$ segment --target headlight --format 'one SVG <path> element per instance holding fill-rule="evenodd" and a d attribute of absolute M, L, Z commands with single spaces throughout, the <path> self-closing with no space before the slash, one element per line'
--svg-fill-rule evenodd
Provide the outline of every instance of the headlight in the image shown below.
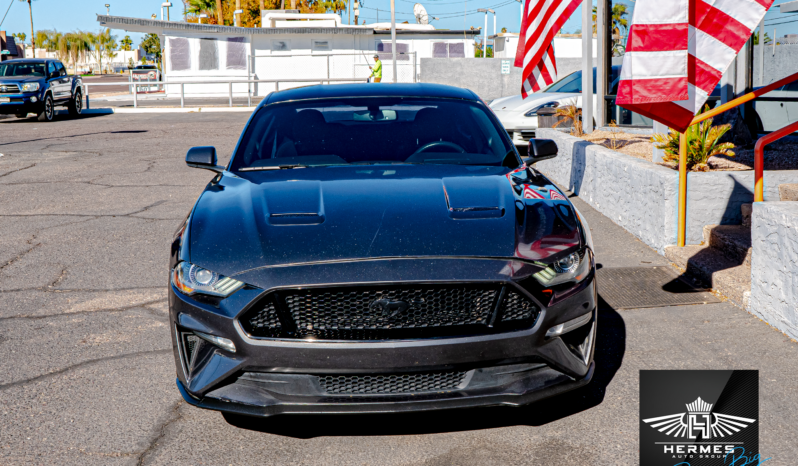
<path fill-rule="evenodd" d="M 549 102 L 535 107 L 523 115 L 529 117 L 537 116 L 537 112 L 542 108 L 555 108 L 559 106 L 559 102 Z"/>
<path fill-rule="evenodd" d="M 23 92 L 33 92 L 39 90 L 40 87 L 39 83 L 24 83 L 21 88 Z"/>
<path fill-rule="evenodd" d="M 204 294 L 226 297 L 243 287 L 244 283 L 229 277 L 225 277 L 216 273 L 186 262 L 181 262 L 175 266 L 172 272 L 172 284 L 185 295 Z"/>
<path fill-rule="evenodd" d="M 592 259 L 590 249 L 581 250 L 558 260 L 551 264 L 543 270 L 533 275 L 542 285 L 547 287 L 571 281 L 578 282 L 586 278 L 590 271 Z"/>

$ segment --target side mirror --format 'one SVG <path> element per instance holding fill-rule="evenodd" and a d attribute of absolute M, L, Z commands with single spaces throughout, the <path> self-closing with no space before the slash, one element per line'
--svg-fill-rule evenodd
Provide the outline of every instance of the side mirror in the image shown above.
<path fill-rule="evenodd" d="M 538 162 L 556 157 L 558 153 L 558 148 L 556 144 L 553 140 L 543 139 L 530 139 L 528 146 L 528 157 L 524 160 L 527 165 L 530 165 Z"/>
<path fill-rule="evenodd" d="M 215 147 L 211 146 L 201 146 L 189 149 L 186 156 L 186 162 L 189 167 L 205 169 L 220 173 L 224 171 L 224 167 L 218 166 Z"/>

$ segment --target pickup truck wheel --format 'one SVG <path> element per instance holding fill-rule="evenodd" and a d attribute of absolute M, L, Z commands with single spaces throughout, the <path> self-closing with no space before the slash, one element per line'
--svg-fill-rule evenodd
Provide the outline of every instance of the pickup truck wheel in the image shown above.
<path fill-rule="evenodd" d="M 45 98 L 43 110 L 39 113 L 37 117 L 38 121 L 43 122 L 51 122 L 54 117 L 54 105 L 52 96 L 48 94 Z"/>
<path fill-rule="evenodd" d="M 68 104 L 68 110 L 70 115 L 77 116 L 81 115 L 82 109 L 82 95 L 80 91 L 81 90 L 77 90 L 73 99 L 70 100 Z"/>

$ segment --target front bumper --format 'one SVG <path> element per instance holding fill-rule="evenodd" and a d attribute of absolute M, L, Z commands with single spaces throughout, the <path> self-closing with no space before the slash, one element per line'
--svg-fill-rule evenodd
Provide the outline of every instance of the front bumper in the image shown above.
<path fill-rule="evenodd" d="M 0 99 L 8 98 L 11 102 L 0 102 L 0 114 L 36 113 L 41 112 L 43 104 L 38 95 L 28 94 L 0 94 Z M 32 102 L 32 98 L 36 97 L 37 102 Z"/>
<path fill-rule="evenodd" d="M 410 340 L 364 341 L 312 341 L 281 339 L 253 339 L 242 332 L 236 318 L 247 310 L 247 304 L 257 300 L 263 291 L 244 288 L 215 306 L 183 295 L 170 286 L 169 299 L 178 388 L 187 402 L 198 407 L 234 413 L 258 416 L 292 413 L 366 413 L 420 411 L 451 408 L 500 405 L 519 406 L 586 385 L 592 378 L 596 329 L 596 289 L 592 274 L 573 294 L 545 308 L 532 328 L 501 333 L 462 337 Z M 325 376 L 361 376 L 448 373 L 453 371 L 466 374 L 460 384 L 443 390 L 417 392 L 352 394 L 328 392 L 319 382 Z M 202 332 L 230 339 L 236 345 L 236 353 L 231 353 L 212 346 L 202 363 L 187 369 L 182 348 L 182 332 Z M 585 354 L 575 352 L 567 337 L 545 338 L 546 331 L 552 327 L 588 313 L 593 317 L 581 329 L 588 334 Z M 496 261 L 497 270 L 508 263 Z M 465 262 L 459 271 L 469 268 Z"/>

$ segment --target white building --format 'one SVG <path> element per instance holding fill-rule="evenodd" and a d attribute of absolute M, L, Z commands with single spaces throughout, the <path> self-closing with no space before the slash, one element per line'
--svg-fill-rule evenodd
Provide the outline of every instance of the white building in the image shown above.
<path fill-rule="evenodd" d="M 555 59 L 564 58 L 582 58 L 582 36 L 578 34 L 556 35 L 553 40 Z M 515 58 L 519 37 L 519 33 L 500 33 L 489 37 L 494 40 L 494 53 L 496 58 Z M 592 48 L 593 52 L 593 57 L 596 57 L 597 49 L 597 40 L 594 36 Z"/>
<path fill-rule="evenodd" d="M 263 96 L 274 90 L 322 82 L 326 80 L 348 80 L 352 82 L 365 82 L 370 73 L 374 52 L 378 53 L 383 61 L 383 82 L 390 81 L 393 73 L 390 26 L 384 23 L 361 26 L 342 25 L 338 14 L 310 15 L 263 10 L 263 24 L 267 27 L 247 28 L 98 15 L 97 19 L 102 27 L 137 32 L 159 34 L 164 52 L 163 73 L 165 82 L 252 80 L 284 80 L 280 83 L 260 83 L 249 85 L 254 95 Z M 397 24 L 397 81 L 402 82 L 416 82 L 421 57 L 474 57 L 474 37 L 479 30 L 436 30 L 432 25 Z M 229 94 L 229 84 L 185 84 L 185 95 Z M 246 96 L 248 84 L 233 85 L 233 94 Z M 180 93 L 180 85 L 166 85 L 167 94 Z"/>
<path fill-rule="evenodd" d="M 117 50 L 114 57 L 109 60 L 103 56 L 102 65 L 103 72 L 112 72 L 117 73 L 121 70 L 127 70 L 132 58 L 134 66 L 139 64 L 140 59 L 144 54 L 141 49 L 131 50 L 132 51 Z M 85 73 L 90 71 L 99 72 L 100 66 L 95 53 L 91 52 L 79 57 L 76 65 L 78 73 Z M 55 52 L 40 48 L 36 48 L 35 53 L 35 58 L 44 58 L 59 59 L 58 54 Z M 25 58 L 34 58 L 32 50 L 27 46 L 25 49 Z M 74 72 L 72 63 L 64 59 L 63 64 L 68 68 L 70 72 Z"/>

